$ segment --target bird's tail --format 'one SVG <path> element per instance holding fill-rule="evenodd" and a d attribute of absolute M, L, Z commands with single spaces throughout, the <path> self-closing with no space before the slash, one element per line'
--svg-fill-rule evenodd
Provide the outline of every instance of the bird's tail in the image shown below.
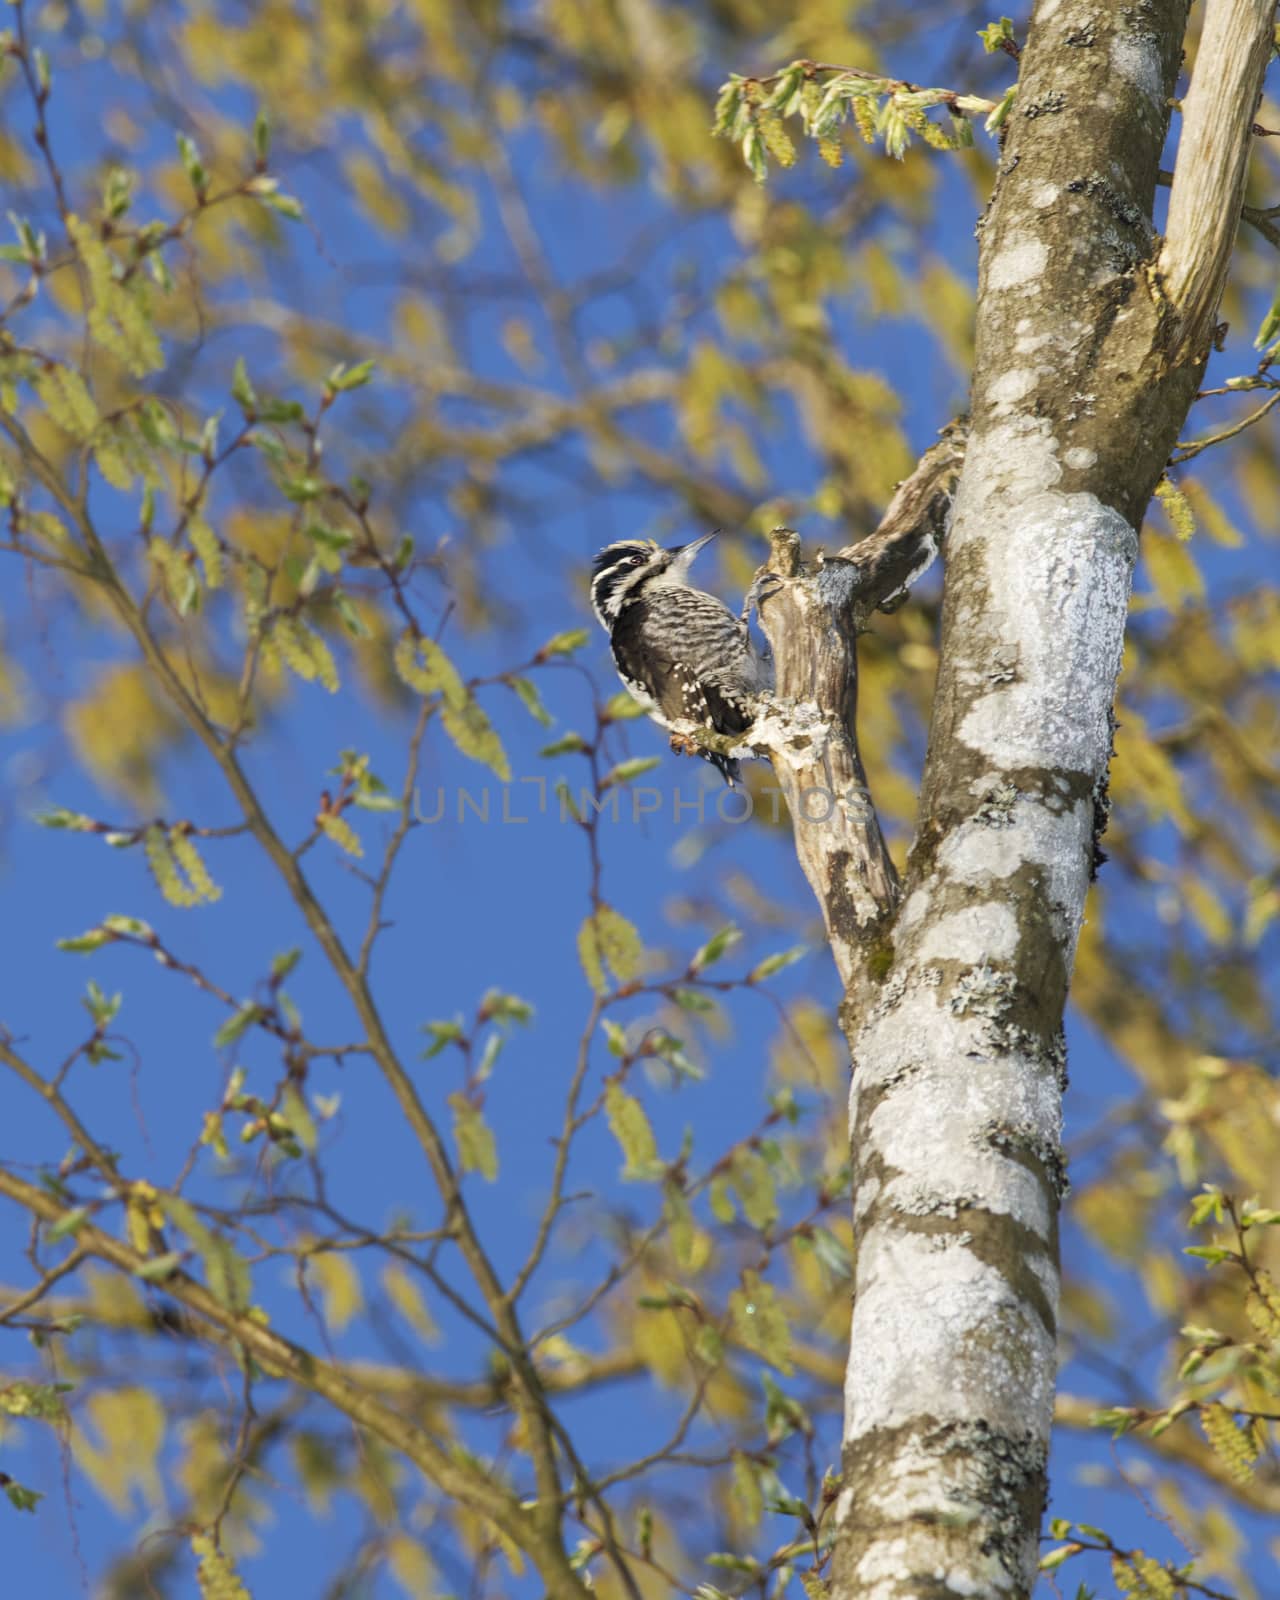
<path fill-rule="evenodd" d="M 714 752 L 704 751 L 705 758 L 713 764 L 721 774 L 728 786 L 732 788 L 741 781 L 740 767 L 736 759 Z"/>

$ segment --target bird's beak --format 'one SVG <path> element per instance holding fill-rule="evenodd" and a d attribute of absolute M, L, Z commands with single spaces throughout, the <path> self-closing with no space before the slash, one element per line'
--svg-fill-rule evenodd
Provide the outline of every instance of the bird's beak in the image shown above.
<path fill-rule="evenodd" d="M 681 574 L 686 574 L 700 550 L 717 537 L 721 530 L 718 529 L 709 534 L 678 548 L 675 553 L 675 560 L 673 564 Z"/>

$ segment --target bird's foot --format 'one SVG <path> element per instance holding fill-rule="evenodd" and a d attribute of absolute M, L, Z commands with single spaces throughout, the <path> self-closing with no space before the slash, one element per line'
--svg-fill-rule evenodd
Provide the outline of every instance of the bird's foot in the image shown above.
<path fill-rule="evenodd" d="M 669 739 L 669 747 L 673 753 L 688 755 L 695 755 L 700 753 L 700 747 L 689 734 L 678 732 L 671 732 Z"/>

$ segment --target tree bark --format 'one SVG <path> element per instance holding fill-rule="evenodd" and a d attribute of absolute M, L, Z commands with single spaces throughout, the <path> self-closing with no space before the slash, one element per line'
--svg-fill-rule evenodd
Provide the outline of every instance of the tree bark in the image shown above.
<path fill-rule="evenodd" d="M 893 609 L 932 562 L 941 545 L 964 447 L 965 427 L 953 423 L 901 486 L 874 535 L 832 557 L 802 562 L 798 536 L 786 527 L 773 530 L 766 593 L 759 615 L 774 658 L 775 689 L 769 714 L 755 721 L 742 750 L 770 757 L 792 818 L 798 858 L 821 906 L 834 959 L 848 995 L 863 993 L 876 978 L 884 956 L 878 941 L 899 903 L 899 885 L 866 784 L 856 736 L 857 669 L 856 638 L 875 609 Z"/>
<path fill-rule="evenodd" d="M 899 887 L 864 790 L 852 723 L 853 645 L 860 604 L 883 604 L 890 591 L 866 583 L 872 541 L 815 570 L 801 565 L 794 539 L 776 539 L 772 567 L 784 582 L 761 611 L 779 663 L 778 710 L 751 739 L 770 753 L 792 808 L 801 860 L 822 904 L 846 995 L 843 1016 L 853 1061 L 850 1125 L 857 1258 L 832 1585 L 834 1597 L 1026 1595 L 1034 1584 L 1055 1376 L 1065 998 L 1106 801 L 1112 715 L 1139 524 L 1199 385 L 1234 237 L 1252 121 L 1271 38 L 1271 0 L 1208 0 L 1203 62 L 1186 104 L 1167 240 L 1156 237 L 1152 209 L 1186 26 L 1187 0 L 1104 8 L 1078 0 L 1039 0 L 1032 22 L 991 203 L 983 221 L 971 428 L 947 543 L 942 649 L 916 840 Z M 804 789 L 843 783 L 829 827 L 806 821 Z"/>

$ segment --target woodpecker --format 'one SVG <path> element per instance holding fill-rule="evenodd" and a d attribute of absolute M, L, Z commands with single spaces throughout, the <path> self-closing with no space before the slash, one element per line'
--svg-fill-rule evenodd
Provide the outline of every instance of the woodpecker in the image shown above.
<path fill-rule="evenodd" d="M 716 535 L 711 534 L 684 545 L 667 549 L 650 540 L 624 540 L 607 546 L 594 558 L 591 597 L 596 617 L 609 635 L 615 667 L 626 688 L 658 724 L 671 732 L 671 749 L 700 755 L 716 767 L 731 787 L 739 775 L 735 759 L 699 748 L 689 737 L 691 727 L 731 734 L 746 733 L 754 719 L 754 698 L 771 687 L 768 665 L 755 648 L 745 619 L 738 619 L 718 598 L 690 586 L 687 573 L 698 552 Z"/>

